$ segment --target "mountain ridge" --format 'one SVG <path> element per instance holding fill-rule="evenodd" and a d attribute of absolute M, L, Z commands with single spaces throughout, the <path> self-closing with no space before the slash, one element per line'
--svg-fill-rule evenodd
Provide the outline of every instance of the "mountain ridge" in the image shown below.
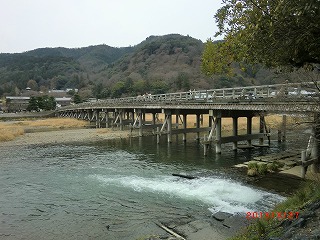
<path fill-rule="evenodd" d="M 219 76 L 207 77 L 201 73 L 201 60 L 204 43 L 189 36 L 184 36 L 177 34 L 169 34 L 161 36 L 150 36 L 140 43 L 134 46 L 116 48 L 104 44 L 79 48 L 40 48 L 21 53 L 7 54 L 0 54 L 0 96 L 13 95 L 20 95 L 26 87 L 34 88 L 32 90 L 45 92 L 51 89 L 77 88 L 82 98 L 96 97 L 101 98 L 131 96 L 145 92 L 160 93 L 171 91 L 183 91 L 193 88 L 200 89 L 252 85 L 270 81 L 270 73 L 262 68 L 255 69 L 249 66 L 245 71 L 236 66 L 234 76 Z M 258 75 L 262 71 L 265 76 Z"/>

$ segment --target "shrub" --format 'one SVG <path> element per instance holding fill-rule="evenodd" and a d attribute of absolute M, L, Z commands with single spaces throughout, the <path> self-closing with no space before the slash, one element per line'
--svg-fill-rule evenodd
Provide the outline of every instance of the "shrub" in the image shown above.
<path fill-rule="evenodd" d="M 268 171 L 273 172 L 275 172 L 279 170 L 279 168 L 278 164 L 274 161 L 275 162 L 269 163 L 268 162 L 267 167 Z"/>
<path fill-rule="evenodd" d="M 258 173 L 261 175 L 263 175 L 267 173 L 268 171 L 268 169 L 267 164 L 259 164 L 258 167 Z"/>
<path fill-rule="evenodd" d="M 248 167 L 248 169 L 254 169 L 258 170 L 258 164 L 255 162 L 249 162 Z"/>
<path fill-rule="evenodd" d="M 248 167 L 247 175 L 250 176 L 257 176 L 259 174 L 258 171 L 258 164 L 255 162 L 249 162 Z"/>

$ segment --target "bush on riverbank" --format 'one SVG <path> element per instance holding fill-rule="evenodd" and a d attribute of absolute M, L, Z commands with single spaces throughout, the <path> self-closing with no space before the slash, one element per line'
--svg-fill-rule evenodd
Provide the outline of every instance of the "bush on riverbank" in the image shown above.
<path fill-rule="evenodd" d="M 273 161 L 272 163 L 263 163 L 251 162 L 248 164 L 248 168 L 247 175 L 250 176 L 255 176 L 264 175 L 268 173 L 269 172 L 277 172 L 279 169 L 280 168 L 284 166 L 284 164 L 277 161 Z"/>

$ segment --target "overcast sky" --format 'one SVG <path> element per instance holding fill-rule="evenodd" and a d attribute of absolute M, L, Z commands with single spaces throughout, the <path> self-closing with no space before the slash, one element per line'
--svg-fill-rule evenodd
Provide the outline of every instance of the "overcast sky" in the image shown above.
<path fill-rule="evenodd" d="M 0 53 L 22 52 L 38 48 L 49 47 L 65 47 L 69 48 L 84 47 L 92 45 L 104 44 L 115 47 L 124 47 L 138 44 L 151 35 L 163 35 L 173 33 L 191 36 L 204 42 L 209 38 L 213 36 L 217 29 L 214 18 L 215 11 L 221 7 L 221 0 L 102 0 L 0 0 Z"/>

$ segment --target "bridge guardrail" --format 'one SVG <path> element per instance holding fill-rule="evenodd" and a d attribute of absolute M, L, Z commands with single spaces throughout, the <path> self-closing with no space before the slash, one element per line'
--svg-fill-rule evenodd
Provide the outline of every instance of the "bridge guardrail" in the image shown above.
<path fill-rule="evenodd" d="M 191 90 L 184 92 L 179 92 L 163 94 L 145 94 L 134 97 L 130 97 L 111 99 L 98 100 L 97 102 L 91 103 L 87 102 L 65 107 L 59 108 L 59 110 L 70 109 L 74 109 L 83 107 L 87 108 L 100 106 L 108 104 L 124 104 L 133 103 L 137 104 L 145 102 L 151 103 L 162 102 L 190 102 L 188 103 L 201 101 L 204 102 L 230 102 L 234 103 L 237 101 L 253 101 L 271 99 L 287 99 L 290 101 L 293 99 L 307 100 L 315 96 L 319 97 L 319 92 L 315 85 L 320 85 L 320 82 L 306 82 L 302 83 L 290 83 L 269 85 L 228 88 L 220 89 L 198 90 Z"/>

